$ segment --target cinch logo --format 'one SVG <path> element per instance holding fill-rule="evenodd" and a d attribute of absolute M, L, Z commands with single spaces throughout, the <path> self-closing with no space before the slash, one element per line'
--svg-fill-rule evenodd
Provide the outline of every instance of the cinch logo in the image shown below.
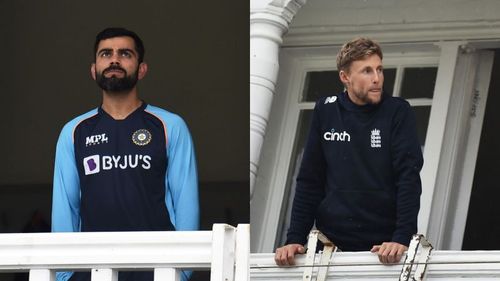
<path fill-rule="evenodd" d="M 93 145 L 95 145 L 103 143 L 108 143 L 108 139 L 105 133 L 102 134 L 94 135 L 86 137 L 86 146 Z"/>
<path fill-rule="evenodd" d="M 118 155 L 106 156 L 94 155 L 86 157 L 83 160 L 85 175 L 95 174 L 100 172 L 101 170 L 122 169 L 135 168 L 139 167 L 148 171 L 151 167 L 151 156 L 147 155 L 135 155 Z"/>
<path fill-rule="evenodd" d="M 350 142 L 350 136 L 346 131 L 340 132 L 335 132 L 335 129 L 333 129 L 329 132 L 325 132 L 324 135 L 324 139 L 328 141 L 339 141 L 343 142 L 345 141 Z"/>

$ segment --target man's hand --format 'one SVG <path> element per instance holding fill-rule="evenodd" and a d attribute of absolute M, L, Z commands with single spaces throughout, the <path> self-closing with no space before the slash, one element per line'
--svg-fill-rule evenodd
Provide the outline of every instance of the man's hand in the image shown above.
<path fill-rule="evenodd" d="M 403 254 L 408 248 L 407 246 L 400 244 L 396 242 L 385 242 L 381 244 L 383 245 L 374 245 L 371 250 L 372 253 L 377 253 L 379 259 L 381 263 L 388 264 L 392 264 L 397 263 L 400 261 Z"/>
<path fill-rule="evenodd" d="M 305 250 L 303 246 L 299 244 L 289 244 L 284 246 L 277 249 L 276 250 L 275 257 L 275 261 L 277 265 L 282 266 L 290 265 L 294 265 L 294 257 L 296 253 L 304 254 Z"/>

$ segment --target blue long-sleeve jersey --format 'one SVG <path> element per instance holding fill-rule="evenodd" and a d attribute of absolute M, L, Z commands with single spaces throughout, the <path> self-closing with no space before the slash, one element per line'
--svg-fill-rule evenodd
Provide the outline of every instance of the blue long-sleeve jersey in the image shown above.
<path fill-rule="evenodd" d="M 128 231 L 197 230 L 199 225 L 198 180 L 193 143 L 186 124 L 179 116 L 159 108 L 143 103 L 141 107 L 122 120 L 115 120 L 102 109 L 98 108 L 77 117 L 65 125 L 59 137 L 56 150 L 53 192 L 52 217 L 52 232 L 102 231 Z M 72 273 L 58 274 L 58 280 L 67 280 Z"/>
<path fill-rule="evenodd" d="M 307 235 L 314 224 L 342 250 L 351 251 L 370 250 L 373 245 L 391 241 L 408 245 L 412 235 L 417 232 L 417 219 L 421 189 L 421 183 L 419 173 L 423 164 L 422 154 L 416 131 L 415 117 L 408 102 L 400 98 L 384 96 L 380 103 L 376 105 L 357 106 L 349 100 L 348 96 L 345 92 L 335 96 L 320 99 L 315 106 L 309 135 L 297 180 L 296 192 L 293 204 L 291 222 L 287 237 L 287 243 L 305 243 Z"/>

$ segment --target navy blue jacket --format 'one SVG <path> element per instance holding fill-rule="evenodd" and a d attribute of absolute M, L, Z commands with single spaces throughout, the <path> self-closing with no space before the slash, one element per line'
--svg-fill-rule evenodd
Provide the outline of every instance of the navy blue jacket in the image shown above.
<path fill-rule="evenodd" d="M 198 230 L 199 219 L 198 185 L 194 146 L 186 124 L 179 116 L 154 106 L 144 104 L 122 120 L 115 120 L 100 107 L 77 117 L 66 124 L 62 130 L 57 144 L 54 174 L 52 216 L 52 232 L 104 231 L 129 231 Z M 67 280 L 71 276 L 70 272 L 59 273 L 57 275 L 59 281 Z M 142 280 L 138 276 L 131 279 Z M 152 275 L 144 280 L 152 279 Z"/>
<path fill-rule="evenodd" d="M 320 99 L 315 106 L 309 135 L 297 180 L 296 192 L 292 209 L 291 223 L 288 231 L 287 244 L 294 243 L 304 244 L 313 224 L 340 248 L 345 251 L 368 251 L 374 245 L 390 241 L 408 245 L 412 235 L 417 232 L 417 217 L 420 205 L 421 183 L 419 173 L 423 164 L 423 158 L 417 135 L 414 114 L 408 102 L 400 98 L 385 96 L 378 105 L 357 106 L 349 100 L 346 92 L 339 95 Z"/>

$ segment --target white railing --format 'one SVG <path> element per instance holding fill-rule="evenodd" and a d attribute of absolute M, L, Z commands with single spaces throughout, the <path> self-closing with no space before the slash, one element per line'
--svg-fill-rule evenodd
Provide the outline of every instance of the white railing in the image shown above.
<path fill-rule="evenodd" d="M 214 224 L 212 231 L 137 232 L 38 233 L 28 234 L 0 234 L 0 272 L 25 271 L 30 271 L 29 281 L 55 281 L 55 271 L 91 271 L 92 281 L 116 281 L 118 270 L 141 270 L 150 269 L 154 270 L 154 280 L 171 281 L 179 281 L 181 269 L 210 269 L 211 281 L 247 281 L 249 277 L 249 245 L 250 241 L 248 224 L 241 224 L 236 228 L 223 224 Z"/>
<path fill-rule="evenodd" d="M 500 280 L 500 251 L 433 251 L 428 261 L 427 271 L 425 279 L 429 281 L 436 280 L 442 281 L 463 280 Z M 400 264 L 392 265 L 382 265 L 375 254 L 368 252 L 337 252 L 330 260 L 327 280 L 335 281 L 342 280 L 357 281 L 366 280 L 375 281 L 382 280 L 384 281 L 391 280 L 395 281 L 399 279 L 403 265 L 403 260 Z M 297 281 L 302 280 L 306 260 L 304 255 L 300 255 L 296 260 L 296 266 L 292 267 L 277 267 L 274 261 L 274 254 L 268 253 L 264 254 L 250 254 L 250 279 L 253 281 L 272 281 L 276 280 L 285 281 Z M 317 275 L 318 267 L 315 267 L 313 272 Z"/>

